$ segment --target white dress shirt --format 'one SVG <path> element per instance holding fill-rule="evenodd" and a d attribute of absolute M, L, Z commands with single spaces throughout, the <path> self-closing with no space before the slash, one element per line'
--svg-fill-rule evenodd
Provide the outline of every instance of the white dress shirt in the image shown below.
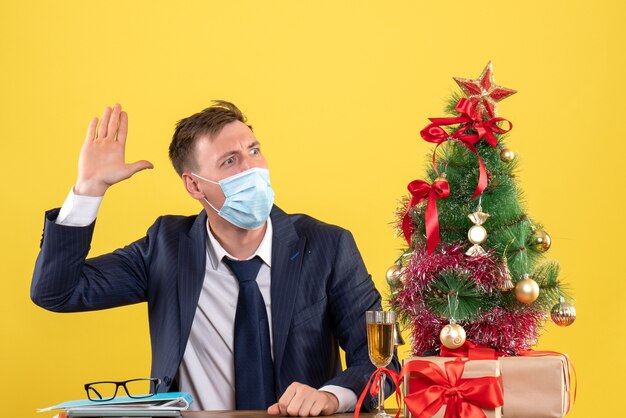
<path fill-rule="evenodd" d="M 222 260 L 224 256 L 234 259 L 219 243 L 212 233 L 207 221 L 206 269 L 203 285 L 187 345 L 177 376 L 179 390 L 193 394 L 194 401 L 189 410 L 235 410 L 234 361 L 234 324 L 238 295 L 239 285 L 235 276 Z M 102 198 L 76 195 L 71 190 L 58 215 L 56 223 L 68 226 L 85 226 L 91 224 L 96 218 Z M 266 232 L 258 248 L 251 257 L 259 256 L 263 262 L 257 277 L 257 282 L 265 303 L 269 324 L 271 324 L 271 261 L 273 232 L 271 220 L 268 219 Z M 319 389 L 335 395 L 339 401 L 338 413 L 354 410 L 358 396 L 350 389 L 333 385 L 328 385 Z M 270 326 L 270 340 L 273 349 L 273 334 Z"/>
<path fill-rule="evenodd" d="M 190 335 L 178 374 L 179 389 L 191 393 L 196 401 L 191 405 L 198 410 L 235 410 L 234 326 L 239 287 L 237 279 L 223 261 L 224 256 L 236 260 L 221 246 L 207 225 L 206 272 Z M 258 248 L 249 259 L 259 256 L 263 262 L 258 273 L 256 280 L 264 300 L 269 324 L 271 324 L 270 279 L 272 224 L 268 219 L 266 232 Z M 273 348 L 273 338 L 270 326 L 270 341 Z"/>

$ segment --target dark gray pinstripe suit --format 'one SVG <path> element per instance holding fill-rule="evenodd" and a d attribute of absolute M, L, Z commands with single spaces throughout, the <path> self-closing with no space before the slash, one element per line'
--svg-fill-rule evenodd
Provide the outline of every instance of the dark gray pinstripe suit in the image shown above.
<path fill-rule="evenodd" d="M 367 272 L 351 234 L 344 229 L 323 223 L 305 215 L 288 215 L 274 205 L 271 214 L 273 229 L 271 302 L 276 384 L 277 395 L 281 395 L 292 382 L 297 381 L 311 386 L 336 385 L 350 388 L 359 396 L 374 368 L 368 357 L 364 311 L 380 308 L 380 296 Z M 31 289 L 31 299 L 45 309 L 60 312 L 95 310 L 148 301 L 152 353 L 152 376 L 161 378 L 166 385 L 165 390 L 171 389 L 186 346 L 205 274 L 206 255 L 206 213 L 188 217 L 176 216 L 161 216 L 149 229 L 145 237 L 112 253 L 86 260 L 95 224 L 85 227 L 69 227 L 55 224 L 58 208 L 47 212 L 40 253 L 36 262 Z M 338 342 L 345 351 L 348 368 L 341 372 Z M 366 410 L 374 408 L 377 402 L 370 397 L 365 403 Z M 390 367 L 399 370 L 398 360 L 395 356 Z"/>

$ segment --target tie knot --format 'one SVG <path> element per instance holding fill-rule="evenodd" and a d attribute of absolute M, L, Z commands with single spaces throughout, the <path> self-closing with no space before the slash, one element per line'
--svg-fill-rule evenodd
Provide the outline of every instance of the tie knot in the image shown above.
<path fill-rule="evenodd" d="M 240 261 L 231 259 L 226 257 L 223 258 L 224 263 L 228 266 L 240 283 L 255 281 L 259 271 L 262 264 L 262 260 L 257 256 L 249 260 Z"/>

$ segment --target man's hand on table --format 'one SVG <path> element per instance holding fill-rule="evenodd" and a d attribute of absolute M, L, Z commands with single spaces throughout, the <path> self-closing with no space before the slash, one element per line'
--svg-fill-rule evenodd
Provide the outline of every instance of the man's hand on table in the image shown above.
<path fill-rule="evenodd" d="M 305 417 L 309 416 L 330 415 L 335 413 L 339 406 L 339 402 L 336 396 L 328 392 L 318 390 L 302 383 L 294 382 L 287 389 L 276 404 L 269 407 L 267 411 L 269 415 L 284 416 L 298 416 Z"/>

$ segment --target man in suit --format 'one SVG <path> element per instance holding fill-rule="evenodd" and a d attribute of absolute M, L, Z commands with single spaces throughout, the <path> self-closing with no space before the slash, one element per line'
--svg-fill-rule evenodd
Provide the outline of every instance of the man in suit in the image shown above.
<path fill-rule="evenodd" d="M 142 239 L 109 254 L 87 259 L 98 207 L 107 188 L 153 165 L 145 160 L 127 165 L 124 156 L 128 119 L 120 105 L 105 109 L 99 125 L 97 117 L 91 121 L 79 158 L 78 178 L 62 208 L 47 211 L 42 242 L 31 285 L 31 299 L 41 307 L 60 312 L 95 310 L 147 301 L 148 306 L 152 353 L 152 375 L 164 382 L 159 390 L 181 390 L 193 393 L 195 409 L 266 409 L 271 415 L 316 416 L 351 410 L 374 368 L 368 357 L 364 312 L 381 308 L 380 296 L 366 270 L 350 232 L 303 215 L 288 215 L 274 205 L 268 167 L 253 131 L 236 105 L 219 100 L 212 106 L 179 122 L 170 145 L 170 158 L 189 195 L 204 207 L 197 217 L 165 216 L 158 218 Z M 338 345 L 346 351 L 347 370 L 341 370 Z M 363 408 L 375 408 L 376 400 L 368 396 Z M 399 369 L 396 355 L 390 367 Z"/>

